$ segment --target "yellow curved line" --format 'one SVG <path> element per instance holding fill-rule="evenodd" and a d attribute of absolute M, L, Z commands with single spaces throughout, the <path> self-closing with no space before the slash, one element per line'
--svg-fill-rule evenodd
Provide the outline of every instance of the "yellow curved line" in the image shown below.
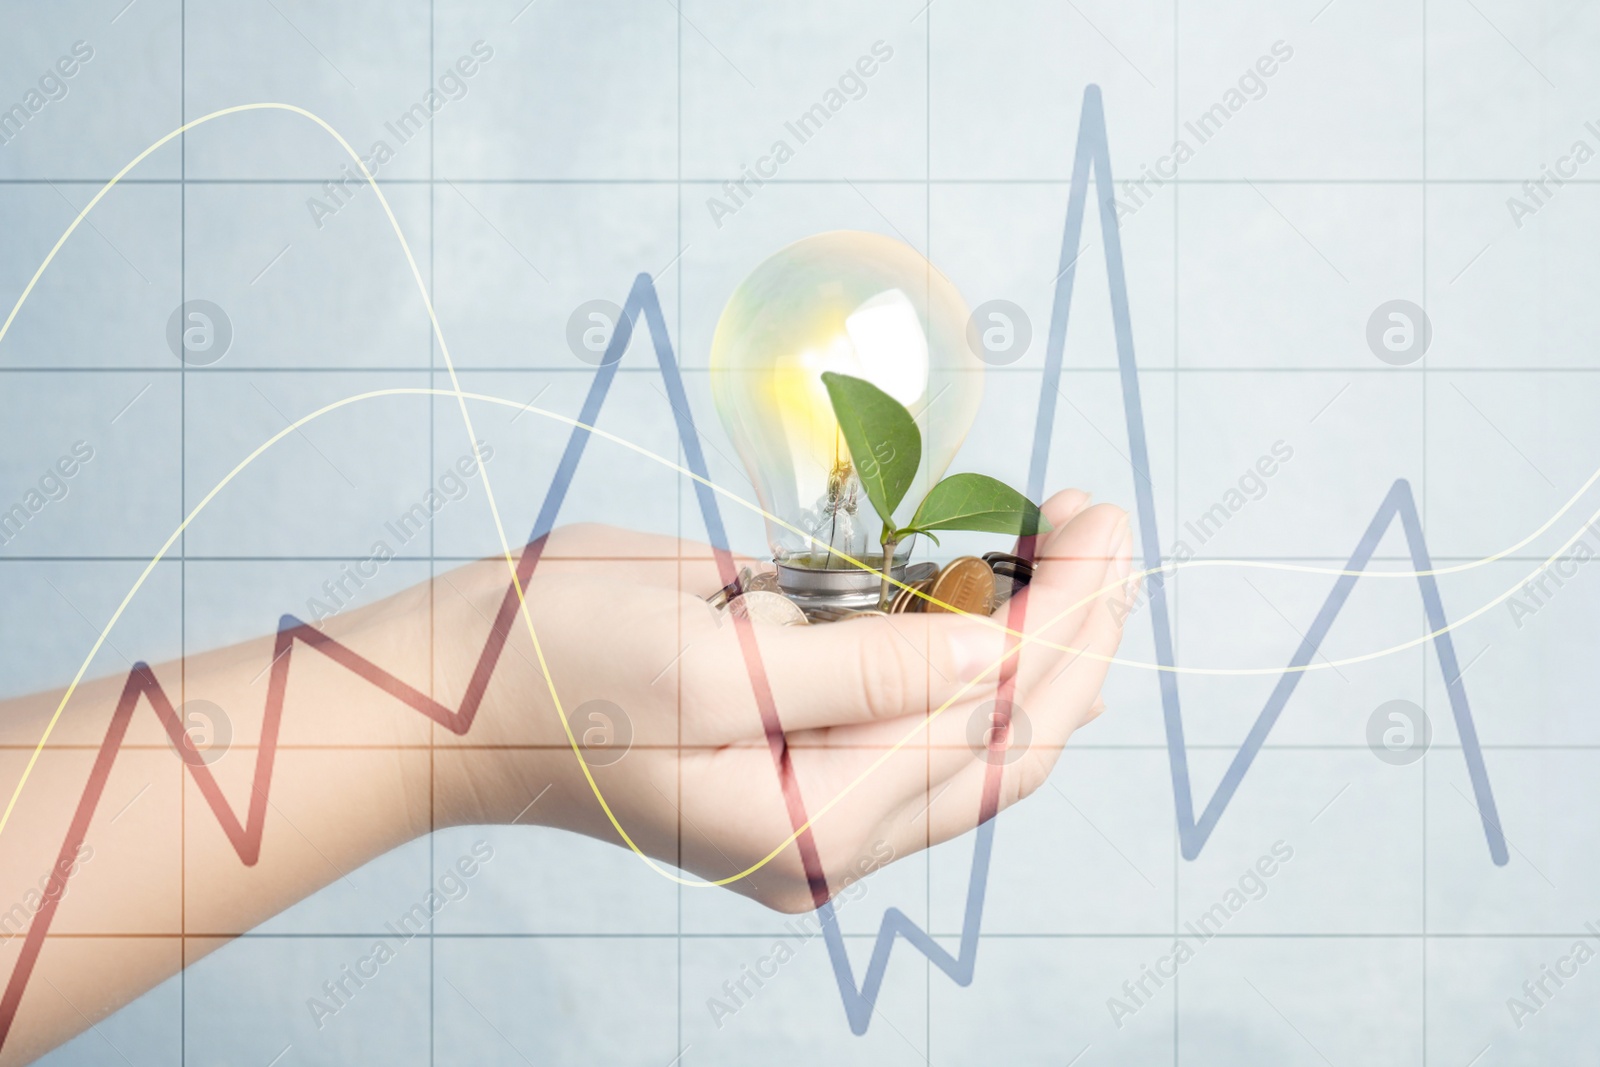
<path fill-rule="evenodd" d="M 586 431 L 625 448 L 700 483 L 742 507 L 765 516 L 767 512 L 752 502 L 667 458 L 612 433 L 557 412 L 548 411 L 513 399 L 477 392 L 425 387 L 390 387 L 365 392 L 330 402 L 290 423 L 252 450 L 206 493 L 164 543 L 124 597 L 94 645 L 76 677 L 81 678 L 120 617 L 154 569 L 178 539 L 228 484 L 270 448 L 306 425 L 334 411 L 362 401 L 391 396 L 452 396 L 530 412 Z M 694 888 L 726 885 L 750 875 L 772 860 L 886 762 L 924 731 L 933 720 L 962 698 L 1025 645 L 1034 644 L 1109 662 L 1146 666 L 1055 643 L 1023 633 L 1021 642 L 960 688 L 950 698 L 918 722 L 808 818 L 808 820 L 753 865 L 736 874 L 715 880 L 686 879 L 660 867 L 635 847 L 634 851 L 660 874 L 680 884 Z M 1039 629 L 1044 630 L 1072 612 L 1122 585 L 1115 581 L 1080 598 Z M 1434 634 L 1438 634 L 1470 620 L 1516 592 L 1522 585 L 1519 581 L 1502 596 Z M 34 759 L 40 754 L 72 693 L 67 692 L 34 752 Z M 1301 669 L 1325 669 L 1389 653 L 1384 650 L 1361 657 L 1313 665 Z M 8 807 L 7 819 L 27 780 L 33 761 L 29 763 Z M 1184 672 L 1247 673 L 1243 670 L 1176 668 Z M 1249 673 L 1284 673 L 1282 668 L 1249 669 Z M 1224 561 L 1189 561 L 1184 567 Z M 581 749 L 574 748 L 574 754 L 582 761 Z M 1241 565 L 1255 565 L 1253 561 L 1239 561 Z M 1560 552 L 1540 568 L 1559 557 Z"/>
<path fill-rule="evenodd" d="M 30 279 L 0 328 L 2 341 L 25 302 L 65 242 L 111 189 L 147 156 L 190 129 L 230 114 L 258 110 L 279 110 L 306 117 L 332 136 L 357 164 L 386 214 L 404 253 L 443 355 L 453 390 L 407 389 L 375 390 L 329 404 L 285 428 L 248 455 L 198 503 L 146 567 L 104 627 L 59 702 L 0 819 L 2 834 L 44 747 L 92 661 L 138 590 L 183 531 L 226 484 L 274 443 L 317 417 L 362 399 L 406 393 L 456 396 L 476 462 L 484 469 L 485 492 L 526 627 L 563 729 L 592 792 L 621 839 L 654 871 L 678 883 L 691 886 L 727 885 L 759 870 L 958 699 L 1028 644 L 1037 644 L 1114 664 L 1178 673 L 1248 675 L 1328 668 L 1366 661 L 1420 644 L 1470 621 L 1516 593 L 1522 583 L 1469 614 L 1437 630 L 1391 648 L 1341 660 L 1288 668 L 1198 668 L 1161 665 L 1091 653 L 1010 630 L 985 616 L 973 616 L 1020 639 L 1016 645 L 926 717 L 760 861 L 740 873 L 713 881 L 685 879 L 659 866 L 637 846 L 617 819 L 586 763 L 558 695 L 520 583 L 516 579 L 516 563 L 482 458 L 466 401 L 472 399 L 524 408 L 578 427 L 583 423 L 503 398 L 463 391 L 440 323 L 412 251 L 386 197 L 354 149 L 327 121 L 296 105 L 263 102 L 220 109 L 184 124 L 147 147 L 107 182 L 71 222 Z M 1306 565 L 1222 560 L 1177 562 L 1139 572 L 1138 577 L 1196 566 L 1231 566 L 1325 574 L 1404 578 L 1460 572 L 1504 558 L 1549 529 L 1600 477 L 1598 468 L 1571 499 L 1542 525 L 1517 544 L 1484 559 L 1426 571 L 1396 572 L 1359 572 Z M 582 427 L 664 464 L 786 527 L 790 524 L 672 462 L 595 427 Z M 1083 597 L 1041 629 L 1123 584 L 1119 580 Z M 1598 512 L 1533 574 L 1556 561 L 1600 516 Z M 828 546 L 823 547 L 852 565 L 877 574 L 875 567 Z M 932 597 L 913 591 L 925 600 L 967 615 Z M 908 586 L 890 578 L 900 589 Z"/>

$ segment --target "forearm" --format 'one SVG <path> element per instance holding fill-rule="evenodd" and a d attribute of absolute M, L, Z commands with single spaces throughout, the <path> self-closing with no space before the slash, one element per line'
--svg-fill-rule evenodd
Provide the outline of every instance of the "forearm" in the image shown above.
<path fill-rule="evenodd" d="M 54 1046 L 201 956 L 385 852 L 474 807 L 436 786 L 431 748 L 451 733 L 417 708 L 458 710 L 466 665 L 476 657 L 489 627 L 478 617 L 494 583 L 479 564 L 328 622 L 323 631 L 298 630 L 86 683 L 75 690 L 29 773 L 26 766 L 62 698 L 60 691 L 0 703 L 4 790 L 28 777 L 0 839 L 0 938 L 8 983 L 0 1026 L 10 1024 L 0 1059 L 17 1063 Z M 474 756 L 457 751 L 446 758 L 452 784 L 472 780 Z M 356 655 L 387 676 L 383 685 L 350 667 Z M 180 753 L 176 742 L 187 724 L 201 743 Z M 491 789 L 479 807 L 504 806 Z"/>

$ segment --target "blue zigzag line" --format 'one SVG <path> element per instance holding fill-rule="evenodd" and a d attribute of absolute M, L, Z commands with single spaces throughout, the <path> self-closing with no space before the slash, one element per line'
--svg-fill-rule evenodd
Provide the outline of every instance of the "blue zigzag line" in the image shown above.
<path fill-rule="evenodd" d="M 1098 86 L 1090 85 L 1084 96 L 1028 479 L 1029 497 L 1038 500 L 1043 493 L 1091 170 L 1095 178 L 1141 538 L 1157 661 L 1166 668 L 1175 665 L 1167 600 L 1148 459 L 1148 452 L 1102 101 Z M 1388 528 L 1398 519 L 1417 572 L 1433 569 L 1410 484 L 1401 478 L 1388 491 L 1318 613 L 1197 821 L 1175 672 L 1161 671 L 1159 681 L 1181 851 L 1186 860 L 1198 857 L 1292 694 Z M 897 937 L 904 939 L 962 987 L 973 980 L 994 837 L 992 817 L 978 826 L 958 950 L 952 954 L 897 907 L 887 908 L 862 979 L 858 987 L 832 902 L 820 904 L 817 913 L 851 1030 L 860 1035 L 867 1031 Z M 689 470 L 709 480 L 708 469 L 653 282 L 648 274 L 638 275 L 580 412 L 579 421 L 594 426 L 641 314 L 654 347 Z M 1509 857 L 1451 636 L 1446 631 L 1433 639 L 1492 861 L 1502 867 Z M 552 531 L 589 437 L 587 430 L 573 429 L 528 541 L 533 544 Z M 730 569 L 731 550 L 715 496 L 706 484 L 696 481 L 695 489 L 708 537 L 724 570 Z M 1420 574 L 1417 580 L 1429 627 L 1437 632 L 1448 625 L 1438 586 L 1432 574 Z M 807 835 L 799 842 L 811 868 L 815 850 Z"/>

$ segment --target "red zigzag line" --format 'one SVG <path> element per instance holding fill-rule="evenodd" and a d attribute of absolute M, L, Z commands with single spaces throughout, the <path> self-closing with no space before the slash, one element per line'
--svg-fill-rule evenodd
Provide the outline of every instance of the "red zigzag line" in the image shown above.
<path fill-rule="evenodd" d="M 242 826 L 188 737 L 174 708 L 147 663 L 136 664 L 129 676 L 47 885 L 45 902 L 30 925 L 19 959 L 0 999 L 0 1051 L 4 1047 L 67 881 L 61 870 L 69 870 L 91 822 L 140 695 L 147 697 L 243 864 L 254 865 L 259 858 L 270 782 L 293 642 L 298 639 L 459 736 L 468 733 L 507 639 L 522 596 L 546 545 L 548 534 L 587 440 L 587 430 L 574 427 L 536 524 L 499 608 L 458 710 L 445 706 L 293 616 L 282 616 L 274 652 L 256 771 L 246 823 Z M 689 464 L 703 483 L 696 486 L 722 586 L 734 581 L 735 569 L 715 501 L 705 483 L 706 469 L 651 279 L 643 273 L 638 276 L 584 405 L 580 425 L 594 423 L 638 317 L 642 316 L 653 339 Z M 823 906 L 831 893 L 751 621 L 736 616 L 734 626 L 789 819 L 796 832 L 795 843 L 814 903 Z M 984 820 L 993 815 L 992 785 L 986 782 Z"/>

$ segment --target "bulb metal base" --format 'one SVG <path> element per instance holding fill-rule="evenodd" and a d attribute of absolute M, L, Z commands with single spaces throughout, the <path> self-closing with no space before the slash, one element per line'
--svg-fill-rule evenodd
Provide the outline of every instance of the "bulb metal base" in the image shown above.
<path fill-rule="evenodd" d="M 802 608 L 869 609 L 877 606 L 882 581 L 876 573 L 852 567 L 848 569 L 826 569 L 794 566 L 775 561 L 780 591 Z M 895 580 L 905 581 L 906 563 L 898 560 L 889 572 Z"/>

